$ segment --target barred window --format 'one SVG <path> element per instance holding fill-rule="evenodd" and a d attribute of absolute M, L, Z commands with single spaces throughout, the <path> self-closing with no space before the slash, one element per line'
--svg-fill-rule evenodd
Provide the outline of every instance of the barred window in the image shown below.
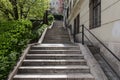
<path fill-rule="evenodd" d="M 90 29 L 91 29 L 101 26 L 101 0 L 90 0 Z"/>

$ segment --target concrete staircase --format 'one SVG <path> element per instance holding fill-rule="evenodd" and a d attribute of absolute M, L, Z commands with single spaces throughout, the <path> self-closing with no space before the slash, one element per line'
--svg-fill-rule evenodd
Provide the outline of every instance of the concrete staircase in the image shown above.
<path fill-rule="evenodd" d="M 53 24 L 55 25 L 51 28 L 53 29 L 48 29 L 43 41 L 43 43 L 71 43 L 69 35 L 67 31 L 64 27 L 60 27 L 62 26 L 62 23 L 61 22 L 57 22 Z M 56 25 L 57 25 L 57 26 L 56 27 Z"/>
<path fill-rule="evenodd" d="M 58 28 L 54 28 L 50 30 L 48 30 L 43 41 L 43 43 L 71 43 L 70 40 L 69 36 L 65 29 L 63 28 L 62 28 L 56 27 Z"/>
<path fill-rule="evenodd" d="M 16 74 L 13 78 L 13 80 L 95 80 L 95 79 L 91 73 L 90 68 L 87 64 L 86 60 L 85 60 L 83 55 L 80 50 L 80 48 L 78 45 L 71 42 L 68 34 L 67 30 L 62 27 L 57 27 L 53 26 L 53 28 L 47 31 L 47 32 L 44 39 L 42 44 L 38 44 L 31 47 L 24 60 L 23 61 L 22 65 L 19 68 Z"/>

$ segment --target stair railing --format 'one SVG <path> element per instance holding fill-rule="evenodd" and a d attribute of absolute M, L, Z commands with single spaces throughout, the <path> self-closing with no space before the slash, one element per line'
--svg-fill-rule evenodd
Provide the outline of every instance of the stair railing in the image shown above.
<path fill-rule="evenodd" d="M 83 25 L 79 26 L 82 27 L 82 33 L 81 31 L 82 35 L 82 43 L 84 46 L 85 42 L 84 38 L 86 37 L 85 32 L 86 29 L 99 43 L 108 51 L 120 62 L 120 60 L 108 47 L 100 40 L 87 28 Z M 88 37 L 87 38 L 88 40 Z M 90 39 L 89 38 L 89 40 L 90 40 Z"/>

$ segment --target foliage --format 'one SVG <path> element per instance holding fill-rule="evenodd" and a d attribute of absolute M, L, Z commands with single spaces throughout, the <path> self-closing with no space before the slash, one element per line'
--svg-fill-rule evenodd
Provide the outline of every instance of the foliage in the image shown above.
<path fill-rule="evenodd" d="M 25 48 L 29 41 L 33 40 L 34 39 L 38 39 L 40 37 L 44 30 L 47 26 L 48 25 L 43 24 L 38 27 L 37 29 L 33 30 L 31 22 L 27 19 L 39 19 L 43 18 L 44 12 L 48 7 L 49 0 L 0 0 L 0 80 L 5 80 L 8 75 L 10 71 L 16 63 L 16 62 L 18 59 L 24 48 Z M 49 22 L 50 25 L 53 20 L 55 18 L 51 15 L 48 16 Z"/>
<path fill-rule="evenodd" d="M 0 0 L 0 15 L 2 15 L 2 17 L 8 19 L 9 20 L 13 19 L 12 20 L 14 19 L 15 20 L 27 18 L 35 18 L 39 19 L 42 18 L 45 10 L 48 9 L 49 5 L 48 7 L 49 0 Z"/>
<path fill-rule="evenodd" d="M 1 22 L 0 27 L 0 79 L 3 80 L 6 78 L 9 73 L 9 72 L 13 67 L 15 65 L 16 61 L 18 58 L 23 49 L 27 46 L 26 45 L 32 37 L 31 37 L 32 35 L 31 30 L 32 26 L 31 28 L 31 22 L 27 20 L 19 20 L 17 21 L 11 21 L 5 22 Z"/>
<path fill-rule="evenodd" d="M 11 69 L 13 69 L 14 65 L 15 67 L 16 62 L 18 59 L 23 50 L 26 46 L 30 40 L 37 39 L 37 41 L 42 34 L 45 29 L 49 25 L 43 24 L 39 26 L 38 27 L 36 30 L 32 31 L 31 28 L 32 30 L 32 25 L 30 21 L 28 20 L 16 20 L 18 21 L 13 21 L 1 22 L 0 27 L 0 80 L 2 80 L 6 79 Z"/>
<path fill-rule="evenodd" d="M 45 28 L 47 28 L 48 25 L 44 24 L 41 26 L 40 26 L 36 33 L 40 36 L 41 36 Z"/>
<path fill-rule="evenodd" d="M 45 27 L 46 29 L 48 25 L 44 24 L 40 25 L 37 27 L 38 28 L 32 31 L 33 37 L 32 35 L 33 39 L 31 42 L 37 40 L 41 37 L 42 34 L 45 29 Z"/>
<path fill-rule="evenodd" d="M 49 26 L 54 20 L 54 16 L 51 14 L 49 14 L 48 16 Z"/>

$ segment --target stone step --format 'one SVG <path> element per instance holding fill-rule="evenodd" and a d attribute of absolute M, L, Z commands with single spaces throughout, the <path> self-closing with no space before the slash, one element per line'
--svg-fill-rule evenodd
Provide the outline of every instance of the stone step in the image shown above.
<path fill-rule="evenodd" d="M 41 66 L 43 67 L 39 66 L 30 66 L 20 67 L 18 71 L 18 74 L 26 74 L 30 73 L 31 74 L 40 73 L 44 74 L 57 73 L 90 73 L 90 70 L 88 66 L 84 66 L 76 65 L 78 66 L 71 65 L 73 66 Z"/>
<path fill-rule="evenodd" d="M 71 41 L 67 41 L 55 40 L 45 40 L 42 42 L 51 43 L 71 43 Z"/>
<path fill-rule="evenodd" d="M 50 31 L 58 30 L 59 31 L 68 31 L 66 29 L 60 26 L 58 27 L 59 26 L 55 27 L 51 28 L 53 29 L 48 29 L 48 33 Z"/>
<path fill-rule="evenodd" d="M 68 31 L 64 30 L 49 30 L 45 33 L 47 34 L 51 33 L 52 34 L 56 34 L 54 33 L 59 34 L 64 35 L 62 34 L 68 35 L 69 34 Z"/>
<path fill-rule="evenodd" d="M 48 32 L 55 31 L 60 31 L 64 32 L 68 30 L 61 28 L 55 28 L 55 27 L 51 29 L 48 29 Z"/>
<path fill-rule="evenodd" d="M 58 46 L 54 47 L 46 47 L 38 46 L 35 46 L 31 47 L 31 50 L 80 50 L 80 47 L 56 47 Z"/>
<path fill-rule="evenodd" d="M 81 59 L 77 60 L 79 59 L 75 60 L 74 59 L 68 60 L 63 59 L 59 60 L 42 60 L 40 59 L 36 60 L 32 59 L 34 60 L 29 59 L 25 59 L 27 60 L 24 60 L 22 66 L 51 66 L 55 65 L 53 66 L 58 65 L 87 65 L 86 61 L 83 59 Z"/>
<path fill-rule="evenodd" d="M 61 32 L 55 31 L 57 32 L 53 31 L 52 32 L 48 32 L 45 34 L 45 38 L 47 35 L 48 37 L 52 36 L 56 37 L 60 36 L 65 37 L 69 37 L 69 34 L 67 33 Z"/>
<path fill-rule="evenodd" d="M 50 31 L 48 30 L 46 34 L 50 34 L 48 33 L 55 34 L 53 33 L 59 34 L 63 34 L 68 35 L 68 32 L 66 31 L 58 30 L 60 31 L 56 30 L 52 30 Z"/>
<path fill-rule="evenodd" d="M 59 26 L 60 25 L 59 23 L 56 27 L 55 25 L 51 28 L 61 30 L 66 30 L 64 26 L 63 28 L 63 25 Z"/>
<path fill-rule="evenodd" d="M 51 42 L 56 43 L 54 42 L 64 43 L 62 42 L 67 43 L 71 43 L 71 41 L 70 40 L 66 40 L 64 41 L 60 39 L 59 40 L 57 39 L 46 39 L 42 42 Z"/>
<path fill-rule="evenodd" d="M 55 37 L 57 36 L 48 36 L 50 37 L 47 36 L 43 38 L 45 39 L 49 39 L 54 40 L 52 39 L 60 40 L 58 39 L 65 40 L 69 40 L 70 39 L 69 35 L 68 37 L 59 36 Z"/>
<path fill-rule="evenodd" d="M 45 37 L 48 38 L 55 37 L 53 38 L 60 37 L 65 38 L 69 38 L 69 35 L 59 35 L 61 34 L 57 35 L 54 33 L 53 35 L 51 34 L 47 35 L 49 34 L 46 34 Z"/>
<path fill-rule="evenodd" d="M 60 33 L 56 32 L 52 32 L 50 33 L 46 33 L 45 38 L 46 36 L 49 37 L 53 36 L 56 37 L 60 36 L 65 37 L 69 37 L 69 34 L 67 34 L 62 32 Z"/>
<path fill-rule="evenodd" d="M 57 28 L 51 28 L 53 29 L 48 29 L 47 33 L 48 32 L 58 32 L 56 31 L 61 32 L 67 33 L 69 32 L 65 29 Z"/>
<path fill-rule="evenodd" d="M 51 28 L 53 29 L 48 29 L 48 31 L 46 32 L 50 33 L 57 32 L 59 33 L 63 32 L 64 33 L 68 33 L 68 31 L 64 29 L 58 28 Z"/>
<path fill-rule="evenodd" d="M 63 36 L 69 36 L 69 34 L 67 33 L 59 33 L 59 31 L 54 32 L 56 31 L 52 32 L 46 33 L 46 36 L 53 36 L 51 35 L 56 36 L 54 35 Z"/>
<path fill-rule="evenodd" d="M 81 51 L 79 50 L 31 50 L 30 49 L 29 54 L 81 54 Z"/>
<path fill-rule="evenodd" d="M 70 41 L 70 39 L 63 38 L 59 39 L 53 38 L 49 39 L 51 38 L 44 38 L 44 41 L 64 41 L 62 42 Z"/>
<path fill-rule="evenodd" d="M 58 30 L 66 31 L 66 29 L 64 27 L 60 26 L 59 27 L 57 26 L 55 27 L 51 28 L 53 29 L 48 29 L 48 31 L 56 30 L 60 31 Z"/>
<path fill-rule="evenodd" d="M 84 59 L 84 56 L 81 54 L 27 54 L 26 59 L 57 59 L 55 60 L 60 59 Z"/>
<path fill-rule="evenodd" d="M 44 37 L 44 40 L 49 40 L 47 39 L 52 40 L 59 40 L 63 41 L 70 40 L 70 38 L 69 37 L 65 37 L 57 36 L 59 37 L 54 37 L 50 36 L 52 37 Z"/>
<path fill-rule="evenodd" d="M 71 41 L 61 41 L 55 40 L 54 41 L 46 40 L 48 41 L 44 40 L 43 43 L 71 43 Z"/>
<path fill-rule="evenodd" d="M 69 38 L 57 37 L 58 38 L 54 37 L 46 37 L 43 39 L 49 41 L 47 40 L 52 40 L 65 41 L 70 41 L 70 39 Z"/>
<path fill-rule="evenodd" d="M 79 73 L 77 74 L 47 74 L 49 75 L 45 74 L 47 75 L 37 74 L 29 74 L 23 75 L 25 74 L 21 75 L 23 74 L 19 75 L 15 75 L 13 80 L 95 80 L 93 76 L 90 74 L 84 74 L 80 73 L 82 74 Z"/>
<path fill-rule="evenodd" d="M 33 47 L 78 47 L 78 45 L 73 43 L 69 44 L 44 44 L 46 43 L 42 44 L 44 43 L 40 44 L 33 45 Z"/>
<path fill-rule="evenodd" d="M 63 33 L 56 33 L 55 35 L 55 32 L 51 32 L 53 33 L 46 33 L 45 38 L 46 36 L 49 37 L 53 36 L 56 37 L 60 36 L 65 37 L 69 37 L 69 34 Z"/>

